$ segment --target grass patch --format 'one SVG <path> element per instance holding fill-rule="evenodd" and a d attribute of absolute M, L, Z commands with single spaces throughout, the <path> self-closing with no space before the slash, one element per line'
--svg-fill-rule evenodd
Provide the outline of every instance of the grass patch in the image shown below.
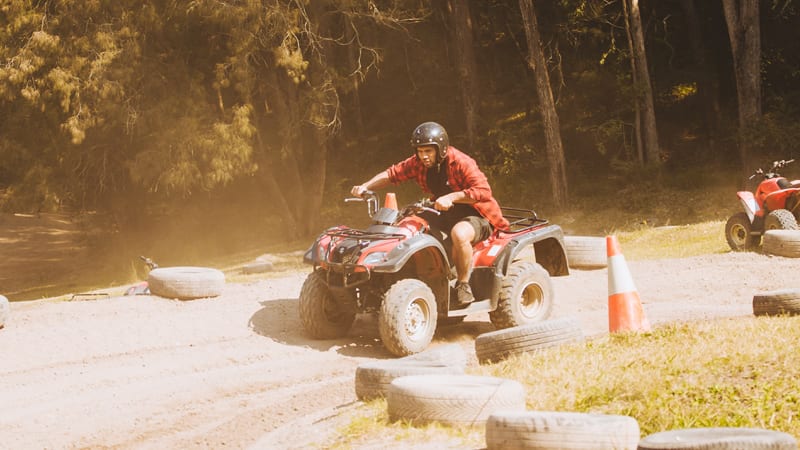
<path fill-rule="evenodd" d="M 676 226 L 670 226 L 651 228 L 645 227 L 630 231 L 617 233 L 626 258 L 632 260 L 672 258 L 681 258 L 706 254 L 729 253 L 730 248 L 725 240 L 725 221 L 710 221 L 695 224 Z"/>
<path fill-rule="evenodd" d="M 568 345 L 518 356 L 497 364 L 467 368 L 467 372 L 476 375 L 502 377 L 519 381 L 526 386 L 527 409 L 545 411 L 569 411 L 627 415 L 637 419 L 643 436 L 661 431 L 693 427 L 753 427 L 781 431 L 800 437 L 800 389 L 796 380 L 800 377 L 800 355 L 794 347 L 800 338 L 800 317 L 751 317 L 665 325 L 645 334 L 615 334 L 580 345 Z M 388 423 L 384 400 L 373 402 L 370 417 L 354 417 L 350 430 L 336 443 L 342 448 L 359 443 L 396 439 L 406 445 L 425 442 L 462 442 L 464 448 L 478 448 L 485 444 L 482 427 L 462 429 L 434 426 L 419 428 L 399 423 Z"/>

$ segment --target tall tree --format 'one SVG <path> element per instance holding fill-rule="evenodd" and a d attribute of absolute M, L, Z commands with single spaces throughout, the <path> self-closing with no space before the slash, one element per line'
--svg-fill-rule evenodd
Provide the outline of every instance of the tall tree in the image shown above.
<path fill-rule="evenodd" d="M 759 18 L 759 0 L 723 0 L 723 7 L 728 30 L 732 53 L 737 92 L 739 128 L 739 157 L 742 165 L 747 171 L 749 149 L 745 137 L 747 130 L 759 121 L 762 115 L 761 102 L 761 44 Z"/>
<path fill-rule="evenodd" d="M 626 26 L 629 31 L 630 48 L 633 55 L 634 88 L 636 93 L 637 130 L 641 130 L 641 139 L 644 149 L 644 163 L 651 165 L 658 165 L 661 161 L 652 89 L 646 55 L 644 35 L 642 27 L 638 0 L 623 0 L 623 5 L 625 12 Z"/>
<path fill-rule="evenodd" d="M 474 49 L 475 43 L 473 22 L 469 2 L 461 0 L 446 0 L 446 10 L 448 15 L 451 40 L 455 49 L 457 71 L 463 108 L 469 148 L 474 150 L 477 145 L 479 96 L 478 73 Z"/>
<path fill-rule="evenodd" d="M 539 108 L 543 123 L 549 168 L 549 175 L 554 204 L 559 207 L 566 205 L 568 198 L 568 185 L 565 166 L 565 161 L 560 129 L 559 120 L 551 87 L 548 69 L 544 52 L 542 47 L 537 18 L 533 0 L 519 0 L 519 4 L 525 29 L 528 52 L 528 64 L 534 72 L 536 81 L 536 91 L 539 102 Z"/>
<path fill-rule="evenodd" d="M 692 55 L 697 68 L 698 86 L 698 93 L 702 102 L 706 130 L 708 134 L 708 141 L 709 149 L 714 153 L 715 145 L 715 136 L 719 127 L 720 118 L 719 83 L 715 75 L 713 66 L 709 60 L 709 51 L 697 11 L 695 0 L 681 0 L 681 6 L 685 15 Z"/>

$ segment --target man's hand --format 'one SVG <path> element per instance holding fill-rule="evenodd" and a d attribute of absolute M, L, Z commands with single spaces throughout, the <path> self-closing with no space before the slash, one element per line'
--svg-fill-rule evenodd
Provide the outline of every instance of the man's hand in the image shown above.
<path fill-rule="evenodd" d="M 353 186 L 351 190 L 351 194 L 355 197 L 359 197 L 360 198 L 367 189 L 364 185 L 356 185 L 358 186 Z"/>
<path fill-rule="evenodd" d="M 453 206 L 453 202 L 449 195 L 445 195 L 436 199 L 434 206 L 435 209 L 439 211 L 447 211 Z"/>

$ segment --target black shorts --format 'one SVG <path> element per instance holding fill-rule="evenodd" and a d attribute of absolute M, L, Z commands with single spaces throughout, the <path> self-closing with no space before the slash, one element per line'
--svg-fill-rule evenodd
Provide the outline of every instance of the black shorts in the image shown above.
<path fill-rule="evenodd" d="M 491 235 L 493 228 L 487 219 L 481 216 L 471 205 L 463 204 L 454 204 L 450 210 L 446 211 L 442 211 L 440 215 L 427 212 L 422 213 L 421 216 L 427 220 L 433 230 L 439 230 L 449 236 L 450 232 L 455 224 L 462 221 L 470 223 L 475 231 L 475 236 L 472 242 L 473 244 L 485 240 Z"/>

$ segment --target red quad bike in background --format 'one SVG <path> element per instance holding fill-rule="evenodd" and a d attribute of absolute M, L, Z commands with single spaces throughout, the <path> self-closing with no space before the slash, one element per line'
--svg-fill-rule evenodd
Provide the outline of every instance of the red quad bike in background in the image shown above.
<path fill-rule="evenodd" d="M 455 271 L 449 256 L 450 239 L 431 228 L 421 214 L 424 210 L 438 215 L 430 200 L 423 200 L 398 209 L 379 206 L 375 192 L 367 191 L 362 198 L 346 198 L 346 202 L 365 201 L 373 223 L 363 230 L 344 226 L 329 228 L 319 236 L 304 256 L 304 262 L 315 267 L 304 283 L 299 296 L 299 314 L 306 332 L 314 339 L 331 339 L 345 336 L 359 313 L 377 313 L 380 337 L 387 350 L 398 357 L 422 352 L 430 343 L 438 325 L 458 323 L 471 313 L 488 312 L 492 323 L 498 328 L 513 327 L 547 319 L 553 307 L 554 297 L 550 276 L 569 275 L 562 228 L 537 217 L 534 211 L 515 208 L 501 208 L 511 225 L 508 231 L 496 230 L 489 238 L 474 245 L 473 268 L 470 281 L 475 300 L 465 307 L 455 303 Z"/>
<path fill-rule="evenodd" d="M 749 191 L 739 191 L 737 194 L 744 210 L 735 214 L 728 219 L 725 230 L 727 242 L 734 251 L 743 251 L 757 249 L 761 242 L 761 237 L 766 230 L 779 229 L 786 229 L 793 230 L 798 229 L 798 215 L 800 211 L 800 180 L 790 181 L 780 175 L 777 171 L 795 160 L 786 160 L 774 161 L 771 168 L 767 172 L 759 168 L 749 179 L 759 176 L 763 176 L 754 193 Z"/>

